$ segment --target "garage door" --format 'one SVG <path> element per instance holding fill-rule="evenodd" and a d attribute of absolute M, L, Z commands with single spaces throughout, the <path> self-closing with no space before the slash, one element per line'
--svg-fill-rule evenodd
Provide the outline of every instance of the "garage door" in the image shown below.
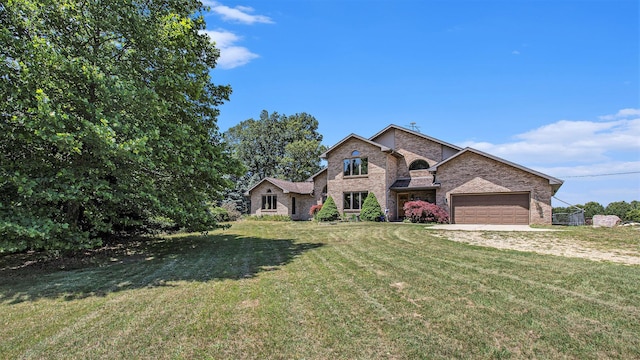
<path fill-rule="evenodd" d="M 507 194 L 491 194 L 487 195 L 483 194 L 452 195 L 452 204 L 453 222 L 460 224 L 529 224 L 529 193 L 509 193 Z"/>

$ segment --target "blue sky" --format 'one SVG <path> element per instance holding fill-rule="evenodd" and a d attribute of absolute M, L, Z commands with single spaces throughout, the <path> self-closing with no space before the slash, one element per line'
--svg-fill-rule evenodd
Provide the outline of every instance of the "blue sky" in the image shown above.
<path fill-rule="evenodd" d="M 422 133 L 461 146 L 469 146 L 565 180 L 556 197 L 573 205 L 595 200 L 606 206 L 609 202 L 640 200 L 640 10 L 637 0 L 575 1 L 455 1 L 336 1 L 330 0 L 208 1 L 207 32 L 221 50 L 221 58 L 212 73 L 214 84 L 230 84 L 234 91 L 229 102 L 221 106 L 218 124 L 222 132 L 248 118 L 258 118 L 261 110 L 289 115 L 306 111 L 318 120 L 325 145 L 331 146 L 352 132 L 368 138 L 390 124 L 408 127 L 414 122 Z M 554 199 L 554 207 L 564 205 Z"/>

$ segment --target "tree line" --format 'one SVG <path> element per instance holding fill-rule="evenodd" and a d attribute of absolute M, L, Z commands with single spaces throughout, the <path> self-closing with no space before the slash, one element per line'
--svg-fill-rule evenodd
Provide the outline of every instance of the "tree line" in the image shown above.
<path fill-rule="evenodd" d="M 576 205 L 573 207 L 553 207 L 553 213 L 571 213 L 576 211 L 576 207 L 584 210 L 584 214 L 585 218 L 593 218 L 594 215 L 615 215 L 624 221 L 631 221 L 640 222 L 640 201 L 634 200 L 630 202 L 623 201 L 611 202 L 606 207 L 597 202 L 588 202 L 582 205 Z"/>

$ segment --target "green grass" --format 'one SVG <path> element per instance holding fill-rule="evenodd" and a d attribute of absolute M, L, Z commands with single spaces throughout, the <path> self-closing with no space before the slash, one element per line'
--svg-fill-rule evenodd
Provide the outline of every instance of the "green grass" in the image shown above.
<path fill-rule="evenodd" d="M 640 267 L 472 246 L 435 238 L 422 225 L 367 223 L 318 224 L 311 222 L 243 222 L 205 236 L 174 236 L 98 253 L 70 262 L 29 262 L 31 256 L 7 256 L 0 258 L 0 358 L 28 358 L 152 358 L 275 359 L 550 358 L 640 358 Z M 561 235 L 571 240 L 599 241 L 588 229 L 569 230 Z M 633 245 L 638 231 L 608 236 L 602 242 Z"/>

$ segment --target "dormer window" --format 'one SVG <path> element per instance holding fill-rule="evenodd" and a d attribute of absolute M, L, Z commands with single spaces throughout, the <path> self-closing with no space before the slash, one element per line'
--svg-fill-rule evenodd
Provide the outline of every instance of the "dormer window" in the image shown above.
<path fill-rule="evenodd" d="M 368 175 L 368 158 L 360 156 L 360 152 L 358 150 L 354 150 L 351 154 L 351 158 L 344 159 L 343 164 L 343 175 L 346 177 L 351 176 Z"/>

